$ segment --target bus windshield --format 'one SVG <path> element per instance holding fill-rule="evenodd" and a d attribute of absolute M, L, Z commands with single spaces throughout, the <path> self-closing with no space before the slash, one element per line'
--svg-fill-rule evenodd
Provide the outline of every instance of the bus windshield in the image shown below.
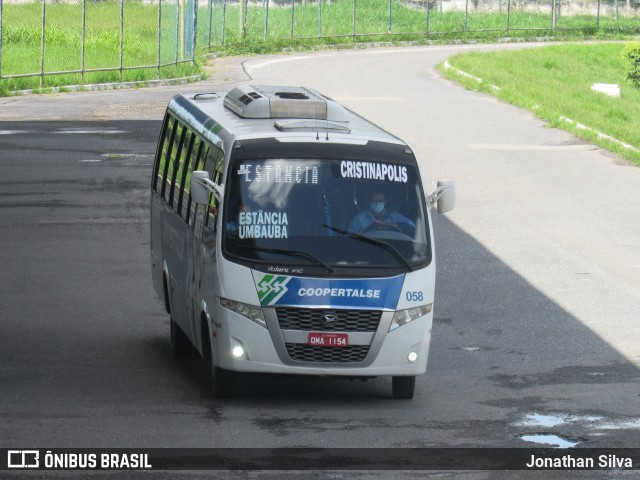
<path fill-rule="evenodd" d="M 269 266 L 286 266 L 285 271 L 314 274 L 344 272 L 357 268 L 410 270 L 423 266 L 431 260 L 424 199 L 417 167 L 410 163 L 387 163 L 379 161 L 328 159 L 288 159 L 237 160 L 231 164 L 228 179 L 222 232 L 224 252 L 231 259 L 270 271 Z"/>

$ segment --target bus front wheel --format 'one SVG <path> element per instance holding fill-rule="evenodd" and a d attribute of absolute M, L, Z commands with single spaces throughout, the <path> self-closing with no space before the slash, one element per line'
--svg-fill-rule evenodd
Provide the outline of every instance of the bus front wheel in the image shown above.
<path fill-rule="evenodd" d="M 207 385 L 210 395 L 216 399 L 221 399 L 229 396 L 230 389 L 232 388 L 232 376 L 231 372 L 222 369 L 214 365 L 210 337 L 208 334 L 208 330 L 203 321 L 202 330 L 202 357 L 207 369 L 208 374 Z"/>
<path fill-rule="evenodd" d="M 190 358 L 192 351 L 192 346 L 190 340 L 182 330 L 172 318 L 170 318 L 170 344 L 172 353 L 175 358 Z"/>
<path fill-rule="evenodd" d="M 415 376 L 397 376 L 392 378 L 392 389 L 393 397 L 399 399 L 412 399 L 414 395 L 415 387 Z"/>

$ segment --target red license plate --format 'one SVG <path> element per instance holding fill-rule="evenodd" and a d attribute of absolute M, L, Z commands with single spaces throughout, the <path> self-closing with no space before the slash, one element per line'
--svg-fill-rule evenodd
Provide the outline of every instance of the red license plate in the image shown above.
<path fill-rule="evenodd" d="M 348 334 L 342 333 L 319 333 L 311 332 L 308 336 L 308 345 L 312 346 L 331 347 L 348 347 Z"/>

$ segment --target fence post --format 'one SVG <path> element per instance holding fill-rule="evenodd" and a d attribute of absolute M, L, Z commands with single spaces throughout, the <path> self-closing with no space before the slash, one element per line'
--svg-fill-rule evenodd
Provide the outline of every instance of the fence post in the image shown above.
<path fill-rule="evenodd" d="M 174 64 L 176 67 L 178 62 L 179 42 L 179 37 L 180 15 L 180 0 L 176 0 L 176 6 L 175 29 L 175 47 Z"/>
<path fill-rule="evenodd" d="M 464 27 L 464 32 L 468 31 L 467 30 L 468 20 L 468 10 L 469 0 L 466 0 L 465 4 L 465 8 Z"/>
<path fill-rule="evenodd" d="M 597 27 L 598 31 L 600 27 L 600 13 L 601 1 L 599 0 L 597 2 Z"/>
<path fill-rule="evenodd" d="M 121 0 L 120 5 L 120 50 L 119 54 L 120 66 L 120 82 L 124 81 L 123 80 L 123 59 L 124 37 L 124 0 Z"/>
<path fill-rule="evenodd" d="M 556 0 L 551 0 L 552 7 L 552 11 L 551 22 L 552 22 L 551 26 L 552 30 L 555 30 L 556 28 Z"/>
<path fill-rule="evenodd" d="M 506 26 L 506 30 L 505 35 L 507 36 L 509 35 L 510 21 L 510 12 L 511 0 L 507 0 L 507 11 Z"/>
<path fill-rule="evenodd" d="M 208 2 L 209 10 L 209 19 L 208 40 L 208 46 L 209 50 L 211 48 L 212 34 L 213 11 L 213 0 L 209 0 Z"/>
<path fill-rule="evenodd" d="M 428 36 L 429 30 L 430 10 L 430 0 L 427 0 L 426 5 L 426 32 L 425 32 Z"/>
<path fill-rule="evenodd" d="M 162 18 L 162 0 L 158 0 L 158 32 L 157 39 L 158 43 L 157 44 L 157 76 L 159 80 L 161 77 L 161 48 Z"/>
<path fill-rule="evenodd" d="M 356 29 L 356 0 L 353 0 L 352 5 L 352 36 L 355 41 Z"/>
<path fill-rule="evenodd" d="M 191 63 L 192 67 L 195 66 L 195 58 L 197 47 L 198 25 L 198 0 L 192 0 L 193 4 L 193 17 L 192 21 L 193 35 L 192 39 L 193 41 L 191 51 Z"/>
<path fill-rule="evenodd" d="M 265 16 L 264 31 L 263 40 L 266 41 L 267 39 L 268 33 L 268 29 L 269 9 L 269 0 L 264 0 L 265 10 Z"/>
<path fill-rule="evenodd" d="M 291 15 L 290 34 L 290 38 L 293 39 L 294 31 L 295 11 L 295 0 L 292 0 L 291 7 Z"/>
<path fill-rule="evenodd" d="M 319 39 L 322 35 L 322 0 L 317 0 L 318 9 L 317 16 L 317 36 Z"/>
<path fill-rule="evenodd" d="M 222 9 L 223 7 L 222 16 L 222 24 L 221 43 L 223 45 L 225 45 L 226 25 L 226 0 L 223 0 L 223 2 Z"/>
<path fill-rule="evenodd" d="M 388 22 L 388 33 L 391 33 L 392 29 L 392 1 L 394 0 L 389 0 Z"/>
<path fill-rule="evenodd" d="M 42 0 L 42 10 L 41 33 L 41 66 L 40 87 L 42 88 L 44 84 L 44 79 L 45 57 L 45 36 L 46 14 L 46 0 Z"/>
<path fill-rule="evenodd" d="M 84 84 L 85 76 L 84 78 L 85 62 L 85 58 L 86 26 L 86 0 L 82 0 L 82 21 L 81 44 L 81 80 Z"/>
<path fill-rule="evenodd" d="M 0 0 L 0 80 L 2 77 L 2 35 L 3 31 L 2 27 L 3 19 L 3 0 Z"/>

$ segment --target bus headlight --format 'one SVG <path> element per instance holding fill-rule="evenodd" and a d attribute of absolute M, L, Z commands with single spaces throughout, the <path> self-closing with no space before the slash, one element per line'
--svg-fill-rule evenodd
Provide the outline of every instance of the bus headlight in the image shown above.
<path fill-rule="evenodd" d="M 389 329 L 389 333 L 390 332 L 416 319 L 429 314 L 432 310 L 432 304 L 416 307 L 404 310 L 396 311 Z"/>
<path fill-rule="evenodd" d="M 241 315 L 253 321 L 266 328 L 267 328 L 266 322 L 263 315 L 261 308 L 256 306 L 250 305 L 235 301 L 223 298 L 220 298 L 220 304 L 225 308 Z"/>

